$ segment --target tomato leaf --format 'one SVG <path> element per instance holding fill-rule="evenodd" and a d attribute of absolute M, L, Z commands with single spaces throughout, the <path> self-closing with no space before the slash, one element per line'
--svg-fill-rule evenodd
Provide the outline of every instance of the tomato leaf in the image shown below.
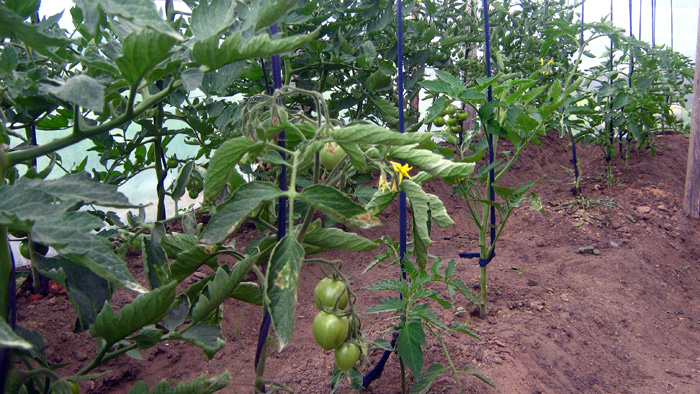
<path fill-rule="evenodd" d="M 271 39 L 270 35 L 266 32 L 256 35 L 244 43 L 243 35 L 241 31 L 237 31 L 228 37 L 222 42 L 218 36 L 214 36 L 196 43 L 194 45 L 192 53 L 195 60 L 207 66 L 211 69 L 217 69 L 235 61 L 261 57 L 268 57 L 290 51 L 303 46 L 314 39 L 320 30 L 318 29 L 311 33 L 306 35 L 294 35 L 294 36 Z"/>
<path fill-rule="evenodd" d="M 128 394 L 188 394 L 192 393 L 203 394 L 211 394 L 221 390 L 231 384 L 231 377 L 229 371 L 224 371 L 226 372 L 208 379 L 203 373 L 199 378 L 191 382 L 179 382 L 176 387 L 172 388 L 168 380 L 164 379 L 155 385 L 152 392 L 149 393 L 148 385 L 146 381 L 139 381 L 129 390 Z"/>
<path fill-rule="evenodd" d="M 148 293 L 140 295 L 132 302 L 124 306 L 120 311 L 118 316 L 115 315 L 112 307 L 106 301 L 104 306 L 89 329 L 91 337 L 101 337 L 107 342 L 106 346 L 110 346 L 132 334 L 143 327 L 157 323 L 166 316 L 175 297 L 176 289 L 176 282 L 172 282 Z"/>
<path fill-rule="evenodd" d="M 404 309 L 406 303 L 402 300 L 396 298 L 390 297 L 390 298 L 380 301 L 380 304 L 374 305 L 366 310 L 364 313 L 369 314 L 382 313 L 387 312 L 391 312 Z"/>
<path fill-rule="evenodd" d="M 12 329 L 5 321 L 4 319 L 0 319 L 0 346 L 13 349 L 31 350 L 33 348 L 32 344 L 18 336 Z"/>
<path fill-rule="evenodd" d="M 214 36 L 218 38 L 223 33 L 233 25 L 236 21 L 237 16 L 236 7 L 238 3 L 231 0 L 213 0 L 200 2 L 192 11 L 190 26 L 196 39 L 201 40 Z"/>
<path fill-rule="evenodd" d="M 104 86 L 96 80 L 86 75 L 79 74 L 68 79 L 60 85 L 47 87 L 48 91 L 61 99 L 98 113 L 102 112 L 104 104 Z"/>
<path fill-rule="evenodd" d="M 410 394 L 426 394 L 430 388 L 434 380 L 438 377 L 442 375 L 445 369 L 441 364 L 434 363 L 424 371 L 418 377 L 414 383 L 410 391 Z"/>
<path fill-rule="evenodd" d="M 358 204 L 349 197 L 340 191 L 329 186 L 321 185 L 314 185 L 304 189 L 298 196 L 299 199 L 310 204 L 316 209 L 325 213 L 335 220 L 349 226 L 363 229 L 375 226 L 380 224 L 379 220 L 371 216 L 362 205 Z"/>
<path fill-rule="evenodd" d="M 170 266 L 173 279 L 179 282 L 183 280 L 198 269 L 203 264 L 213 257 L 219 249 L 217 245 L 206 245 L 198 244 L 186 250 L 181 251 L 173 261 Z M 212 268 L 216 269 L 216 265 Z"/>
<path fill-rule="evenodd" d="M 470 175 L 474 169 L 474 163 L 463 163 L 446 160 L 443 156 L 425 149 L 417 149 L 417 145 L 407 145 L 405 146 L 398 146 L 390 148 L 387 156 L 396 159 L 401 160 L 411 165 L 419 168 L 434 176 L 447 179 L 453 179 L 464 178 Z"/>
<path fill-rule="evenodd" d="M 330 249 L 361 251 L 367 251 L 375 249 L 377 245 L 376 243 L 355 233 L 349 233 L 337 228 L 322 228 L 320 227 L 307 233 L 304 239 L 304 243 L 319 247 L 323 250 Z"/>
<path fill-rule="evenodd" d="M 177 39 L 171 36 L 149 29 L 144 29 L 138 33 L 132 33 L 127 36 L 122 46 L 122 55 L 114 60 L 124 78 L 131 87 L 136 87 L 144 76 L 155 68 L 159 64 L 170 56 L 171 50 Z"/>
<path fill-rule="evenodd" d="M 205 243 L 217 243 L 223 241 L 227 236 L 235 231 L 243 222 L 257 207 L 265 202 L 283 195 L 284 193 L 275 185 L 269 182 L 255 181 L 241 186 L 236 190 L 231 198 L 217 207 L 216 212 L 212 217 L 201 237 L 201 241 Z"/>
<path fill-rule="evenodd" d="M 427 134 L 423 133 L 411 133 L 401 134 L 383 127 L 368 123 L 359 123 L 344 127 L 334 129 L 332 137 L 334 140 L 344 146 L 348 144 L 359 144 L 402 145 L 420 142 L 431 137 Z"/>
<path fill-rule="evenodd" d="M 239 137 L 224 142 L 214 153 L 210 161 L 205 178 L 204 187 L 204 202 L 206 203 L 214 201 L 221 191 L 229 178 L 231 172 L 236 171 L 236 166 L 245 153 L 249 151 L 253 146 L 258 144 L 247 138 L 243 137 Z"/>
<path fill-rule="evenodd" d="M 293 235 L 287 235 L 277 243 L 270 259 L 266 275 L 267 281 L 267 290 L 268 306 L 272 322 L 278 341 L 278 348 L 280 352 L 290 341 L 296 316 L 297 293 L 299 278 L 304 252 L 303 248 Z"/>
<path fill-rule="evenodd" d="M 255 305 L 259 306 L 263 304 L 263 296 L 260 287 L 257 283 L 251 282 L 242 282 L 236 287 L 230 295 L 230 297 Z"/>
<path fill-rule="evenodd" d="M 172 279 L 167 257 L 161 246 L 161 241 L 165 235 L 165 227 L 162 222 L 157 222 L 151 232 L 150 236 L 141 238 L 141 245 L 144 273 L 148 281 L 150 287 L 153 289 L 169 283 Z"/>
<path fill-rule="evenodd" d="M 419 321 L 413 320 L 406 323 L 398 336 L 396 342 L 397 353 L 403 362 L 408 366 L 415 377 L 420 376 L 424 361 L 424 356 L 422 346 L 428 347 L 422 325 Z"/>
<path fill-rule="evenodd" d="M 209 360 L 213 358 L 215 354 L 225 346 L 225 341 L 222 337 L 220 327 L 207 322 L 200 322 L 184 333 L 176 333 L 170 336 L 174 339 L 184 340 L 193 344 L 201 348 Z"/>
<path fill-rule="evenodd" d="M 112 295 L 112 290 L 108 282 L 84 266 L 65 257 L 58 257 L 48 258 L 35 253 L 32 263 L 45 275 L 51 279 L 63 285 L 77 315 L 77 320 L 75 325 L 74 332 L 80 332 L 86 330 L 94 322 L 96 317 L 106 302 L 110 300 Z"/>

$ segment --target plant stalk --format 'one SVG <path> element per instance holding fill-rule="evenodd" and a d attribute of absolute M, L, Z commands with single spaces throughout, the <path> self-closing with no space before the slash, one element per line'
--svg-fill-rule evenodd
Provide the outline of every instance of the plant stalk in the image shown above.
<path fill-rule="evenodd" d="M 480 282 L 480 289 L 481 301 L 479 306 L 480 318 L 486 318 L 488 312 L 487 307 L 487 269 L 486 265 L 481 267 Z"/>

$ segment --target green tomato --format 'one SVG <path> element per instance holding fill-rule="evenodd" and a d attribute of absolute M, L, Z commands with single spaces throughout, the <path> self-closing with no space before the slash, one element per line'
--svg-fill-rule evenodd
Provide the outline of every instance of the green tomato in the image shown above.
<path fill-rule="evenodd" d="M 167 159 L 167 163 L 166 163 L 168 168 L 176 168 L 178 165 L 178 160 L 173 157 Z"/>
<path fill-rule="evenodd" d="M 312 324 L 312 330 L 314 338 L 319 345 L 326 351 L 334 349 L 340 346 L 345 340 L 348 333 L 349 325 L 346 317 L 341 317 L 321 311 L 316 316 Z"/>
<path fill-rule="evenodd" d="M 196 199 L 199 195 L 199 191 L 193 189 L 189 189 L 191 190 L 188 190 L 188 194 L 191 199 Z"/>
<path fill-rule="evenodd" d="M 462 129 L 460 125 L 452 125 L 454 126 L 450 126 L 450 131 L 452 131 L 454 133 L 458 133 L 462 131 Z"/>
<path fill-rule="evenodd" d="M 450 115 L 455 115 L 456 111 L 457 113 L 457 108 L 451 105 L 445 109 L 447 114 Z"/>
<path fill-rule="evenodd" d="M 468 119 L 469 116 L 468 112 L 464 111 L 460 111 L 459 113 L 458 111 L 456 115 L 458 119 L 459 120 L 463 121 Z"/>
<path fill-rule="evenodd" d="M 444 126 L 446 122 L 443 116 L 438 116 L 433 120 L 433 124 L 438 127 L 440 127 Z"/>
<path fill-rule="evenodd" d="M 446 120 L 446 124 L 450 126 L 452 126 L 456 124 L 457 123 L 457 119 L 454 117 L 448 117 Z"/>
<path fill-rule="evenodd" d="M 344 309 L 348 303 L 348 293 L 345 284 L 342 280 L 337 280 L 327 277 L 319 281 L 319 282 L 314 290 L 313 298 L 316 305 L 319 310 L 322 310 L 321 305 L 322 304 L 328 308 L 333 308 L 336 300 L 340 296 L 337 307 L 339 309 Z"/>
<path fill-rule="evenodd" d="M 335 350 L 335 360 L 337 365 L 343 372 L 347 372 L 359 361 L 360 357 L 361 351 L 360 347 L 353 343 L 349 342 L 345 342 L 337 348 Z"/>
<path fill-rule="evenodd" d="M 330 142 L 324 146 L 320 154 L 320 158 L 323 165 L 327 170 L 331 171 L 336 168 L 339 163 L 345 158 L 346 154 L 343 148 L 339 146 L 334 142 Z"/>
<path fill-rule="evenodd" d="M 26 259 L 30 259 L 30 249 L 28 241 L 22 241 L 19 248 L 20 254 L 20 255 Z"/>

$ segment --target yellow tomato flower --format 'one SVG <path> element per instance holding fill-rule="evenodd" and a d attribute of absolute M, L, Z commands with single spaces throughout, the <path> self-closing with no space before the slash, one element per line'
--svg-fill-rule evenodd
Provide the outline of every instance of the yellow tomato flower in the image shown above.
<path fill-rule="evenodd" d="M 390 161 L 394 170 L 398 175 L 399 177 L 399 183 L 398 181 L 399 185 L 404 177 L 408 177 L 406 178 L 412 179 L 408 172 L 413 169 L 408 164 L 400 165 L 402 164 L 392 161 Z"/>
<path fill-rule="evenodd" d="M 548 63 L 548 65 L 553 65 L 554 64 L 553 60 L 550 59 Z"/>
<path fill-rule="evenodd" d="M 540 58 L 540 64 L 543 65 L 544 65 L 544 59 L 542 58 Z"/>
<path fill-rule="evenodd" d="M 386 190 L 384 189 L 390 188 L 390 187 L 385 177 L 383 171 L 380 175 L 379 184 L 378 183 L 378 188 L 383 192 Z"/>

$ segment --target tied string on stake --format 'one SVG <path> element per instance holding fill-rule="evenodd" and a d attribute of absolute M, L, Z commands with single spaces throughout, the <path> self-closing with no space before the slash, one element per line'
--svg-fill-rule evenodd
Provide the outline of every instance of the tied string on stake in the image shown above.
<path fill-rule="evenodd" d="M 403 45 L 402 0 L 397 0 L 396 4 L 397 8 L 397 66 L 398 78 L 397 76 L 399 102 L 398 109 L 399 110 L 398 123 L 399 133 L 404 133 L 404 84 L 403 75 L 404 71 L 403 62 Z M 399 258 L 401 269 L 401 274 L 404 281 L 406 280 L 406 272 L 403 264 L 407 251 L 407 202 L 405 193 L 402 190 L 399 194 L 399 234 L 400 239 L 399 250 Z M 385 350 L 379 361 L 372 370 L 363 376 L 362 386 L 366 388 L 375 380 L 380 377 L 392 351 Z M 391 342 L 391 347 L 394 348 L 398 334 L 394 334 L 393 338 Z M 402 165 L 406 163 L 401 161 Z M 402 294 L 399 298 L 402 299 Z"/>
<path fill-rule="evenodd" d="M 479 258 L 478 262 L 480 267 L 484 267 L 489 264 L 494 257 L 496 257 L 496 253 L 494 252 L 487 258 L 482 258 L 480 254 L 481 253 L 473 252 L 461 252 L 463 253 L 459 253 L 459 257 L 464 258 L 472 259 L 473 258 Z"/>
<path fill-rule="evenodd" d="M 255 369 L 258 370 L 258 365 L 268 337 L 271 321 L 271 317 L 266 306 L 260 328 L 256 351 L 255 362 Z M 271 91 L 263 59 L 261 59 L 266 88 L 269 94 L 282 87 L 281 60 L 279 55 L 273 55 L 271 61 L 273 85 L 273 89 Z M 287 221 L 287 213 L 286 209 L 287 203 L 287 198 L 283 196 L 278 199 L 278 216 L 277 239 L 279 241 L 286 235 Z M 287 191 L 286 177 L 286 166 L 281 166 L 279 184 L 280 190 Z M 286 148 L 285 133 L 283 129 L 278 138 L 278 145 L 283 148 Z M 271 34 L 274 35 L 278 32 L 278 26 L 276 22 L 270 28 Z M 280 152 L 283 160 L 286 160 L 286 153 Z M 261 391 L 266 392 L 265 386 L 261 386 Z"/>

